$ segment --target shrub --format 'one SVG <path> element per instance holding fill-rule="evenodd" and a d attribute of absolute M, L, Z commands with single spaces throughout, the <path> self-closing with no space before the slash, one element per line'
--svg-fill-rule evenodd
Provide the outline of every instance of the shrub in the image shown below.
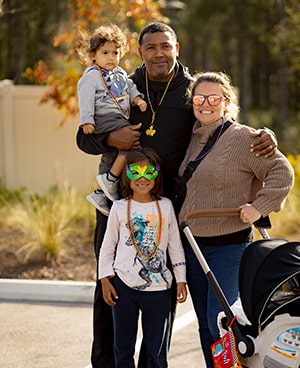
<path fill-rule="evenodd" d="M 46 259 L 52 258 L 56 258 L 62 247 L 66 238 L 71 234 L 78 232 L 88 234 L 93 227 L 94 218 L 94 214 L 90 205 L 85 203 L 85 199 L 78 195 L 75 190 L 67 186 L 61 188 L 54 187 L 44 194 L 34 194 L 27 191 L 22 191 L 18 197 L 6 201 L 2 195 L 2 203 L 5 203 L 6 220 L 3 219 L 4 212 L 2 215 L 2 222 L 4 221 L 8 224 L 12 224 L 23 230 L 25 234 L 24 238 L 29 239 L 21 246 L 20 251 L 24 253 L 25 258 L 29 258 L 34 254 Z"/>

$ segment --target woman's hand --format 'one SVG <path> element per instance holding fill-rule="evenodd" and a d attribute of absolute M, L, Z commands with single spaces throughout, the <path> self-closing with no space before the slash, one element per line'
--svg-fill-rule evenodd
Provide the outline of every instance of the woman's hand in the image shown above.
<path fill-rule="evenodd" d="M 140 124 L 126 126 L 117 130 L 111 132 L 107 137 L 105 143 L 107 146 L 117 148 L 118 150 L 122 150 L 126 151 L 134 149 L 138 149 L 141 147 L 140 144 L 140 138 L 141 132 L 140 134 L 139 130 L 141 127 L 141 123 L 138 123 Z"/>
<path fill-rule="evenodd" d="M 252 224 L 260 218 L 261 218 L 261 214 L 260 213 L 255 207 L 250 204 L 245 204 L 240 207 L 240 217 L 243 223 L 248 223 L 252 225 Z"/>
<path fill-rule="evenodd" d="M 275 152 L 277 147 L 277 142 L 275 136 L 267 130 L 263 129 L 257 129 L 259 130 L 254 130 L 250 133 L 253 137 L 257 137 L 253 144 L 251 144 L 250 148 L 250 152 L 256 152 L 256 157 L 263 156 L 263 155 L 267 158 L 272 156 Z"/>
<path fill-rule="evenodd" d="M 106 303 L 111 306 L 115 306 L 116 304 L 115 300 L 118 299 L 118 296 L 116 291 L 112 284 L 111 285 L 110 278 L 108 277 L 104 277 L 106 278 L 101 279 L 103 295 L 103 298 Z"/>

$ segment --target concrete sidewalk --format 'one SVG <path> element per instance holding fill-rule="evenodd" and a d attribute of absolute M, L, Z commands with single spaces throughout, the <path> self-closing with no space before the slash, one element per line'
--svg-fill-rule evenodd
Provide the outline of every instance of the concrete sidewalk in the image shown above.
<path fill-rule="evenodd" d="M 46 280 L 33 280 L 11 279 L 0 279 L 0 300 L 34 302 L 44 302 L 89 303 L 93 303 L 93 298 L 95 283 L 93 282 L 56 281 Z"/>
<path fill-rule="evenodd" d="M 94 283 L 48 281 L 0 280 L 0 368 L 84 368 L 89 362 L 92 339 L 92 319 L 93 309 L 92 304 L 94 288 Z M 200 368 L 205 366 L 203 360 L 197 329 L 197 323 L 190 300 L 178 306 L 169 358 L 169 368 L 181 368 L 185 366 L 192 368 Z M 142 338 L 139 334 L 137 346 Z"/>

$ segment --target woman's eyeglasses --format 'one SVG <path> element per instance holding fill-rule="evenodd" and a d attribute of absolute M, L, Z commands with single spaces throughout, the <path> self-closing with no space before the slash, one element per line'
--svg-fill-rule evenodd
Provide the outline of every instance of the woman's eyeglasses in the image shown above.
<path fill-rule="evenodd" d="M 193 96 L 193 104 L 197 106 L 202 106 L 204 103 L 206 99 L 208 103 L 211 106 L 218 106 L 224 98 L 222 96 L 216 95 L 208 95 L 208 96 L 200 94 L 198 94 Z"/>

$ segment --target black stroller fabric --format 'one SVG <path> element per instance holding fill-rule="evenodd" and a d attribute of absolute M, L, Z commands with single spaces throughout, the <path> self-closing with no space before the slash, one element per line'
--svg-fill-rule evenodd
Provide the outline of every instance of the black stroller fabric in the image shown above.
<path fill-rule="evenodd" d="M 239 276 L 239 282 L 240 298 L 245 313 L 252 326 L 253 330 L 257 333 L 258 327 L 264 328 L 272 319 L 276 314 L 288 313 L 295 316 L 300 316 L 300 242 L 289 242 L 284 239 L 275 239 L 256 240 L 246 248 L 241 260 Z M 284 294 L 285 298 L 278 298 L 279 295 L 283 295 L 283 290 L 293 290 Z"/>

